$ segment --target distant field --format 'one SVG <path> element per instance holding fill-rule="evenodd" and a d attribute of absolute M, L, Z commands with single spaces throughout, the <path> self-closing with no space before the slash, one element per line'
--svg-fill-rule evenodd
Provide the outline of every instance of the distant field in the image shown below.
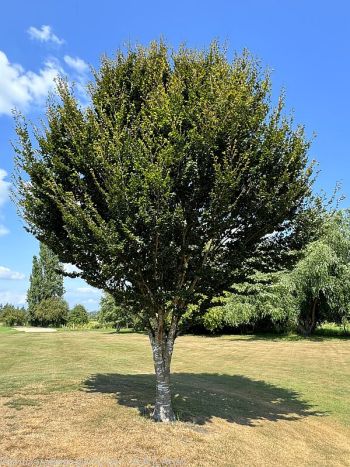
<path fill-rule="evenodd" d="M 324 337 L 320 336 L 309 340 L 228 336 L 215 338 L 186 336 L 179 338 L 176 344 L 173 365 L 174 404 L 179 422 L 171 425 L 156 424 L 149 419 L 154 393 L 153 366 L 147 337 L 141 334 L 116 334 L 109 332 L 62 332 L 50 334 L 24 334 L 0 327 L 0 466 L 15 460 L 18 466 L 30 461 L 59 460 L 55 465 L 65 465 L 80 459 L 82 465 L 148 465 L 182 465 L 309 466 L 350 465 L 350 340 Z"/>

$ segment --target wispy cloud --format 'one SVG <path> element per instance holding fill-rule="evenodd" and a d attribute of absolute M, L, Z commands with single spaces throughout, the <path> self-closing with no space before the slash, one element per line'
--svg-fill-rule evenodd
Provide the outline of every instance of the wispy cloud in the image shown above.
<path fill-rule="evenodd" d="M 26 277 L 25 276 L 24 274 L 19 272 L 13 271 L 9 268 L 2 266 L 0 266 L 0 279 L 11 280 L 22 280 Z"/>
<path fill-rule="evenodd" d="M 85 286 L 83 285 L 78 287 L 67 289 L 66 296 L 71 305 L 74 304 L 80 303 L 85 305 L 89 308 L 96 309 L 98 306 L 102 293 L 102 291 L 87 285 Z"/>
<path fill-rule="evenodd" d="M 89 68 L 88 64 L 82 59 L 78 57 L 72 57 L 68 55 L 65 55 L 64 58 L 65 63 L 79 74 L 83 74 L 87 72 Z"/>
<path fill-rule="evenodd" d="M 62 45 L 65 41 L 53 33 L 51 26 L 47 25 L 42 25 L 39 29 L 33 26 L 30 27 L 27 31 L 31 39 L 37 40 L 41 42 L 51 42 L 58 45 Z"/>
<path fill-rule="evenodd" d="M 86 107 L 90 101 L 89 96 L 86 90 L 86 86 L 89 76 L 89 65 L 82 59 L 78 57 L 74 57 L 67 55 L 64 56 L 64 61 L 68 67 L 72 70 L 73 79 L 75 84 L 76 96 L 78 98 L 79 102 L 82 107 Z"/>
<path fill-rule="evenodd" d="M 42 103 L 47 96 L 49 91 L 55 87 L 54 79 L 63 71 L 57 62 L 52 60 L 45 63 L 43 68 L 37 73 L 30 71 L 25 71 L 21 65 L 10 62 L 4 52 L 0 51 L 0 115 L 5 114 L 10 115 L 14 107 L 24 111 L 28 109 L 29 105 L 38 104 Z"/>
<path fill-rule="evenodd" d="M 9 233 L 9 231 L 4 225 L 0 224 L 0 236 L 3 236 Z"/>
<path fill-rule="evenodd" d="M 6 181 L 5 179 L 7 175 L 7 173 L 5 170 L 1 169 L 0 170 L 0 207 L 8 200 L 8 196 L 10 187 L 10 182 Z"/>
<path fill-rule="evenodd" d="M 77 287 L 76 291 L 79 293 L 84 294 L 100 294 L 101 292 L 97 289 L 95 289 L 91 287 Z"/>
<path fill-rule="evenodd" d="M 0 169 L 0 209 L 7 201 L 9 197 L 10 182 L 6 181 L 5 179 L 7 175 L 6 171 L 2 169 Z M 4 225 L 0 224 L 0 236 L 6 235 L 9 231 Z M 0 220 L 1 218 L 1 212 L 0 210 Z"/>
<path fill-rule="evenodd" d="M 6 290 L 0 290 L 0 304 L 3 304 L 10 303 L 14 305 L 24 305 L 26 302 L 26 294 L 24 293 L 19 293 Z"/>

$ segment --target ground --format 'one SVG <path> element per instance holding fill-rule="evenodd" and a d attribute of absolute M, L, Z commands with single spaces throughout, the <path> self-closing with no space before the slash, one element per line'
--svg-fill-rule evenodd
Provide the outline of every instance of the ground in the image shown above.
<path fill-rule="evenodd" d="M 118 334 L 98 331 L 43 334 L 21 333 L 0 328 L 0 465 L 52 465 L 47 460 L 56 460 L 55 465 L 166 465 L 323 466 L 350 465 L 350 340 L 337 338 L 287 339 L 231 336 L 219 337 L 181 336 L 176 343 L 173 366 L 174 405 L 179 422 L 169 425 L 153 423 L 149 417 L 154 399 L 154 380 L 150 348 L 147 337 L 141 334 Z"/>
<path fill-rule="evenodd" d="M 47 332 L 51 333 L 52 332 L 56 332 L 57 330 L 53 328 L 38 327 L 24 326 L 15 326 L 14 329 L 18 331 L 24 332 L 28 332 L 33 333 L 33 332 L 38 333 Z"/>

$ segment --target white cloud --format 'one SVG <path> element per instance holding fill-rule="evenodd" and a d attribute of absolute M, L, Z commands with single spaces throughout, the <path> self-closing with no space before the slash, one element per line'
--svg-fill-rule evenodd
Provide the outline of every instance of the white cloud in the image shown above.
<path fill-rule="evenodd" d="M 9 196 L 10 182 L 6 181 L 5 179 L 7 175 L 6 171 L 2 169 L 0 169 L 0 209 L 3 204 L 5 204 L 8 199 Z M 4 225 L 0 224 L 0 236 L 6 235 L 9 231 Z"/>
<path fill-rule="evenodd" d="M 79 273 L 82 271 L 74 265 L 69 263 L 63 265 L 63 268 L 66 273 Z"/>
<path fill-rule="evenodd" d="M 58 74 L 62 73 L 62 70 L 56 62 L 52 61 L 47 61 L 42 69 L 37 73 L 30 71 L 25 71 L 21 65 L 10 62 L 4 52 L 0 51 L 0 114 L 11 114 L 12 109 L 16 107 L 21 110 L 25 110 L 32 104 L 40 104 L 47 97 L 48 93 L 55 85 L 54 81 Z"/>
<path fill-rule="evenodd" d="M 2 266 L 0 266 L 0 279 L 13 280 L 21 280 L 25 278 L 25 275 L 22 273 L 14 271 L 6 267 Z"/>
<path fill-rule="evenodd" d="M 7 175 L 7 173 L 5 170 L 1 169 L 0 170 L 0 206 L 2 206 L 8 199 L 9 190 L 10 186 L 10 182 L 4 180 Z"/>
<path fill-rule="evenodd" d="M 91 287 L 79 287 L 75 290 L 79 293 L 86 294 L 100 294 L 100 291 Z"/>
<path fill-rule="evenodd" d="M 15 305 L 24 305 L 26 302 L 26 294 L 24 293 L 19 293 L 10 291 L 2 290 L 0 292 L 0 304 L 4 304 L 9 303 Z"/>
<path fill-rule="evenodd" d="M 82 59 L 78 57 L 75 58 L 65 54 L 64 59 L 65 63 L 70 67 L 80 74 L 83 74 L 89 70 L 89 67 L 87 63 Z"/>
<path fill-rule="evenodd" d="M 64 40 L 59 38 L 58 36 L 53 33 L 51 26 L 47 25 L 42 25 L 40 29 L 39 29 L 35 27 L 31 26 L 27 31 L 31 39 L 38 40 L 41 42 L 50 42 L 54 43 L 58 45 L 62 45 L 64 42 Z"/>
<path fill-rule="evenodd" d="M 73 288 L 69 288 L 66 293 L 66 297 L 68 300 L 71 306 L 78 303 L 84 304 L 88 309 L 95 310 L 98 306 L 102 293 L 102 291 L 90 286 L 85 286 L 84 285 L 77 287 Z"/>

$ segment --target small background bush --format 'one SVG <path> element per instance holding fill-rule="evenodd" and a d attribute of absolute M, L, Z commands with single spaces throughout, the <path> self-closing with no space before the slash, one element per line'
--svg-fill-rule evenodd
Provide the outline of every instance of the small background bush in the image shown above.
<path fill-rule="evenodd" d="M 0 322 L 7 326 L 18 326 L 25 325 L 27 321 L 27 314 L 24 308 L 18 308 L 9 304 L 7 304 L 0 308 Z"/>

